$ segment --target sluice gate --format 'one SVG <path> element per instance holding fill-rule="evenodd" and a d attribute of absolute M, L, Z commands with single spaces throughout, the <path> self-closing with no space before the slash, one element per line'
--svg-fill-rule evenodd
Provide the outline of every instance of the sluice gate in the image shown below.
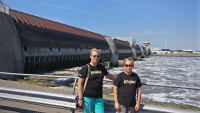
<path fill-rule="evenodd" d="M 139 56 L 141 51 L 136 48 L 136 50 L 132 47 L 128 41 L 119 40 L 114 38 L 107 37 L 98 33 L 96 33 L 57 22 L 39 17 L 29 14 L 14 10 L 7 7 L 1 2 L 0 7 L 3 7 L 3 10 L 0 10 L 0 47 L 0 71 L 6 72 L 23 73 L 40 73 L 47 72 L 80 66 L 90 62 L 89 56 L 91 48 L 96 48 L 101 50 L 100 62 L 104 62 L 109 61 L 112 66 L 117 66 L 118 60 L 121 60 L 127 57 L 134 57 L 136 60 L 138 54 Z M 8 78 L 6 77 L 1 77 L 2 78 Z"/>

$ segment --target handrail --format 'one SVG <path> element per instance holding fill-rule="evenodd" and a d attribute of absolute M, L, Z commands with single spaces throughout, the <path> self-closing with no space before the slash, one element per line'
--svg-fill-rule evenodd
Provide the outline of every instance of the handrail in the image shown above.
<path fill-rule="evenodd" d="M 76 109 L 75 98 L 75 96 L 73 95 L 69 95 L 53 93 L 37 91 L 29 90 L 18 89 L 5 87 L 0 87 L 0 98 L 12 99 L 13 100 L 23 101 L 37 103 L 48 105 L 58 106 L 60 107 L 64 107 L 70 109 L 71 113 L 74 113 L 74 109 Z"/>
<path fill-rule="evenodd" d="M 0 72 L 0 75 L 4 74 L 7 75 L 22 76 L 30 76 L 43 77 L 47 77 L 60 78 L 77 78 L 77 77 L 63 76 L 49 75 L 33 74 L 30 74 L 18 73 L 2 72 Z"/>
<path fill-rule="evenodd" d="M 200 90 L 200 88 L 198 87 L 193 87 L 185 86 L 181 86 L 167 85 L 156 84 L 146 83 L 142 83 L 143 85 L 152 86 L 166 87 L 175 88 L 189 89 L 196 90 Z"/>
<path fill-rule="evenodd" d="M 0 87 L 0 98 L 2 98 L 14 100 L 30 102 L 34 103 L 38 103 L 46 105 L 50 105 L 62 107 L 67 108 L 70 110 L 70 113 L 74 113 L 76 108 L 75 100 L 75 96 L 73 95 L 68 95 L 60 94 L 45 92 L 29 90 L 17 89 L 4 87 Z M 140 109 L 138 113 L 145 113 L 149 112 L 156 113 L 194 113 L 198 113 L 198 111 L 184 110 L 176 108 L 171 108 L 159 106 L 142 104 L 141 105 Z M 111 100 L 104 99 L 105 111 L 108 111 L 113 113 L 116 111 L 114 107 L 114 102 L 115 101 Z"/>
<path fill-rule="evenodd" d="M 41 77 L 47 77 L 62 78 L 74 78 L 75 79 L 73 89 L 75 92 L 75 84 L 76 84 L 78 80 L 76 79 L 79 77 L 72 76 L 74 77 L 68 76 L 62 76 L 48 75 L 33 74 L 16 73 L 2 72 L 0 72 L 0 76 L 2 74 L 10 75 L 19 76 L 34 76 L 38 77 L 36 76 Z M 196 90 L 200 90 L 200 88 L 199 87 L 195 87 L 183 86 L 167 85 L 156 84 L 146 83 L 142 83 L 142 85 L 151 86 L 165 87 L 176 88 L 189 89 Z M 103 79 L 105 80 L 103 81 L 112 82 L 112 80 L 107 79 Z"/>

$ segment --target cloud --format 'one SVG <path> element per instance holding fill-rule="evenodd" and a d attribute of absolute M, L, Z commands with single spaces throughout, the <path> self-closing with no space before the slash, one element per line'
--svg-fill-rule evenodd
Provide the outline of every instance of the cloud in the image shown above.
<path fill-rule="evenodd" d="M 159 9 L 160 11 L 161 8 L 154 7 L 145 5 L 138 4 L 125 1 L 121 0 L 112 0 L 119 3 L 131 5 L 143 7 L 148 8 L 155 9 Z"/>
<path fill-rule="evenodd" d="M 141 36 L 152 35 L 156 35 L 163 34 L 166 32 L 163 30 L 150 30 L 144 27 L 140 28 L 143 29 L 139 32 L 133 32 L 131 33 L 135 36 Z"/>
<path fill-rule="evenodd" d="M 86 14 L 97 16 L 101 17 L 110 18 L 118 20 L 124 20 L 121 18 L 108 16 L 100 14 L 95 13 L 82 10 L 76 9 L 71 7 L 61 6 L 49 4 L 40 2 L 32 1 L 33 0 L 28 0 L 28 1 L 43 5 L 51 7 L 63 9 L 70 10 L 74 12 L 76 12 Z"/>
<path fill-rule="evenodd" d="M 129 2 L 121 0 L 113 0 L 113 1 L 126 4 L 131 4 Z"/>
<path fill-rule="evenodd" d="M 183 13 L 175 10 L 166 9 L 152 6 L 148 5 L 138 4 L 130 2 L 128 2 L 124 0 L 111 0 L 119 3 L 126 4 L 136 6 L 137 6 L 150 9 L 159 10 L 160 12 L 160 10 L 174 12 L 181 13 Z"/>

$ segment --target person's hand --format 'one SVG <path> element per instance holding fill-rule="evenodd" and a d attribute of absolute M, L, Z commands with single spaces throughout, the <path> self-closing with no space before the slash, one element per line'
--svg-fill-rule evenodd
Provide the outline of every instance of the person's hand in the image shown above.
<path fill-rule="evenodd" d="M 120 104 L 119 103 L 115 103 L 115 109 L 119 110 L 120 108 Z"/>
<path fill-rule="evenodd" d="M 140 104 L 138 102 L 135 106 L 135 110 L 138 111 L 140 108 Z"/>
<path fill-rule="evenodd" d="M 83 99 L 79 99 L 78 102 L 78 104 L 81 108 L 83 105 Z"/>

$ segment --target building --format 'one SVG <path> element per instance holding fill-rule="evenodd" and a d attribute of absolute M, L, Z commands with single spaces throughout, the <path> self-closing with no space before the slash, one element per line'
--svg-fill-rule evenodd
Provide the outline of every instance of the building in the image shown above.
<path fill-rule="evenodd" d="M 134 38 L 132 37 L 111 37 L 113 38 L 125 41 L 127 41 L 131 44 L 135 44 L 136 42 Z"/>

